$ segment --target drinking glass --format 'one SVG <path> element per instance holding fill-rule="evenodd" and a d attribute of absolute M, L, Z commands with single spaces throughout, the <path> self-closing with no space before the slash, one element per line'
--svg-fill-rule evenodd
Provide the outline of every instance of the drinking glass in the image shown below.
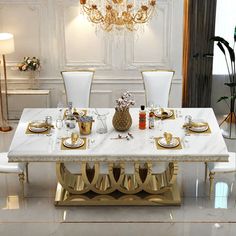
<path fill-rule="evenodd" d="M 185 123 L 186 125 L 190 125 L 192 121 L 192 117 L 190 115 L 186 115 L 188 116 L 185 116 Z"/>
<path fill-rule="evenodd" d="M 96 125 L 96 129 L 97 133 L 102 134 L 107 133 L 108 131 L 106 121 L 106 115 L 99 115 L 97 116 Z"/>
<path fill-rule="evenodd" d="M 52 125 L 52 116 L 46 116 L 45 119 L 45 123 L 50 126 Z"/>
<path fill-rule="evenodd" d="M 57 119 L 56 122 L 56 126 L 59 130 L 62 129 L 63 125 L 63 120 L 61 119 Z"/>

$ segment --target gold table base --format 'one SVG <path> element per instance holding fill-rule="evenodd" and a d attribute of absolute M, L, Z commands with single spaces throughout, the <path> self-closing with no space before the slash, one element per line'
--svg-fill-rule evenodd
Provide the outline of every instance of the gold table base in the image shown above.
<path fill-rule="evenodd" d="M 176 180 L 178 169 L 177 163 L 169 163 L 168 168 L 162 173 L 153 173 L 153 163 L 133 163 L 133 173 L 126 173 L 125 163 L 107 163 L 107 170 L 100 171 L 102 168 L 99 163 L 80 163 L 80 172 L 76 174 L 70 172 L 63 163 L 57 163 L 56 167 L 58 180 L 55 202 L 55 206 L 106 205 L 181 205 L 181 199 Z"/>
<path fill-rule="evenodd" d="M 131 195 L 115 193 L 109 195 L 89 194 L 77 195 L 68 193 L 58 182 L 55 200 L 55 206 L 78 206 L 101 205 L 119 205 L 123 206 L 128 205 L 154 205 L 158 206 L 171 205 L 177 205 L 175 206 L 181 205 L 181 200 L 180 195 L 177 184 L 173 185 L 171 190 L 161 195 L 156 195 L 141 193 L 142 194 Z"/>

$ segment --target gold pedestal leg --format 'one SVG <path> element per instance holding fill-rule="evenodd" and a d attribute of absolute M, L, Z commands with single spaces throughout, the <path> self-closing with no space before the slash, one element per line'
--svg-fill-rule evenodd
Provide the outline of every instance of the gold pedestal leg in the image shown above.
<path fill-rule="evenodd" d="M 214 172 L 210 172 L 209 175 L 210 186 L 209 189 L 209 198 L 211 199 L 214 186 L 214 177 L 215 173 Z"/>
<path fill-rule="evenodd" d="M 29 182 L 29 174 L 28 167 L 29 163 L 26 163 L 26 172 L 25 170 L 26 174 L 26 180 L 28 184 Z"/>
<path fill-rule="evenodd" d="M 207 162 L 205 162 L 205 178 L 204 176 L 205 182 L 207 181 L 207 177 L 208 171 Z"/>
<path fill-rule="evenodd" d="M 25 177 L 24 173 L 21 173 L 17 176 L 19 176 L 19 180 L 21 185 L 22 191 L 22 198 L 24 198 L 24 183 Z"/>

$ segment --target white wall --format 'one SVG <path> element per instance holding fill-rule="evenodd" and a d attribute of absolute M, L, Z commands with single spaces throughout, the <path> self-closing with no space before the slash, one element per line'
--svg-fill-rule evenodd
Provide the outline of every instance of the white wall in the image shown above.
<path fill-rule="evenodd" d="M 15 53 L 7 55 L 8 75 L 9 87 L 19 89 L 29 87 L 28 74 L 24 72 L 14 71 L 10 69 L 15 66 L 22 60 L 24 56 L 35 56 L 41 58 L 42 68 L 40 75 L 40 89 L 51 89 L 51 106 L 56 106 L 63 94 L 63 86 L 59 71 L 63 70 L 87 68 L 94 68 L 96 72 L 92 88 L 92 106 L 113 106 L 113 101 L 119 96 L 121 91 L 128 90 L 133 92 L 137 101 L 137 105 L 144 103 L 144 93 L 140 71 L 147 68 L 168 69 L 176 70 L 171 93 L 171 106 L 181 106 L 182 72 L 182 64 L 183 0 L 157 0 L 157 14 L 153 17 L 151 22 L 146 26 L 144 32 L 139 32 L 139 37 L 134 34 L 130 34 L 120 35 L 117 39 L 114 35 L 111 37 L 102 32 L 96 33 L 95 28 L 86 18 L 78 14 L 78 0 L 10 0 L 6 1 L 0 0 L 0 31 L 13 33 L 15 37 Z"/>

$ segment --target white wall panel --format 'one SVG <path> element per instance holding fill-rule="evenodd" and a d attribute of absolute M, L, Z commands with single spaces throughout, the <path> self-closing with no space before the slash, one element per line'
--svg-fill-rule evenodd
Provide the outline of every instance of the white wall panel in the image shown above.
<path fill-rule="evenodd" d="M 140 30 L 130 37 L 127 37 L 126 40 L 127 49 L 126 54 L 127 65 L 129 68 L 136 67 L 152 66 L 169 68 L 170 64 L 169 57 L 169 53 L 171 36 L 170 32 L 171 26 L 171 6 L 170 1 L 158 1 L 158 6 L 155 14 L 152 18 L 150 22 L 144 25 L 142 34 Z"/>
<path fill-rule="evenodd" d="M 14 33 L 15 43 L 15 52 L 7 56 L 9 62 L 13 63 L 17 63 L 22 60 L 23 57 L 28 55 L 33 56 L 41 57 L 41 42 L 40 38 L 41 28 L 40 20 L 41 16 L 41 8 L 37 1 L 31 3 L 23 1 L 19 2 L 4 1 L 6 2 L 0 2 L 0 28 L 1 32 L 9 32 Z"/>

